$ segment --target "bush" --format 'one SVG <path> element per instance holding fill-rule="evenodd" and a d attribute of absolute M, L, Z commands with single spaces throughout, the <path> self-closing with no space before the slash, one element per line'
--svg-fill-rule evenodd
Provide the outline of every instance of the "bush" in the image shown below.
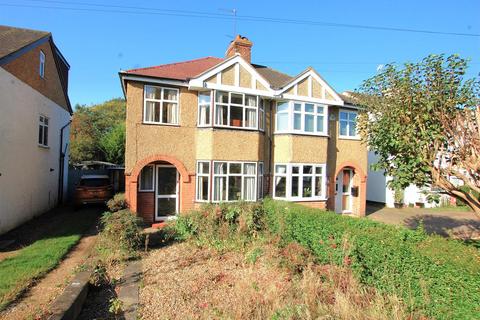
<path fill-rule="evenodd" d="M 125 194 L 123 193 L 118 193 L 114 195 L 114 197 L 107 202 L 107 206 L 111 212 L 114 212 L 122 210 L 127 208 L 127 204 L 125 198 Z"/>
<path fill-rule="evenodd" d="M 374 287 L 383 293 L 394 294 L 402 298 L 412 313 L 422 312 L 428 317 L 438 319 L 472 319 L 477 317 L 480 311 L 480 255 L 475 248 L 465 246 L 458 241 L 444 239 L 438 236 L 427 236 L 422 230 L 414 231 L 399 227 L 391 226 L 364 219 L 353 218 L 289 203 L 265 199 L 264 204 L 267 225 L 270 232 L 281 238 L 284 245 L 295 241 L 311 250 L 319 263 L 342 265 L 348 264 L 362 283 Z"/>
<path fill-rule="evenodd" d="M 133 213 L 128 210 L 123 210 L 115 212 L 105 212 L 101 219 L 102 230 L 100 233 L 97 248 L 103 260 L 107 262 L 121 261 L 130 259 L 136 257 L 136 250 L 139 248 L 143 241 L 140 225 L 140 220 Z"/>

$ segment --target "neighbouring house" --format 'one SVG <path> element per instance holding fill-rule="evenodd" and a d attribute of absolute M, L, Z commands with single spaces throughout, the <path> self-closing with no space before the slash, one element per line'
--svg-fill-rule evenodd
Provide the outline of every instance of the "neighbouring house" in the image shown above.
<path fill-rule="evenodd" d="M 312 68 L 308 68 L 296 76 L 291 76 L 268 67 L 251 62 L 252 41 L 238 35 L 229 45 L 224 58 L 211 57 L 144 68 L 121 71 L 119 75 L 127 103 L 125 172 L 126 178 L 126 198 L 131 209 L 148 222 L 162 221 L 207 202 L 256 201 L 266 196 L 300 203 L 311 207 L 328 208 L 337 212 L 365 216 L 367 167 L 367 149 L 361 142 L 356 129 L 357 108 L 343 98 Z"/>
<path fill-rule="evenodd" d="M 45 212 L 54 207 L 61 201 L 67 185 L 69 128 L 72 111 L 67 92 L 69 65 L 55 44 L 51 33 L 6 26 L 0 26 L 0 106 L 2 113 L 0 120 L 0 233 L 4 233 L 35 216 Z"/>

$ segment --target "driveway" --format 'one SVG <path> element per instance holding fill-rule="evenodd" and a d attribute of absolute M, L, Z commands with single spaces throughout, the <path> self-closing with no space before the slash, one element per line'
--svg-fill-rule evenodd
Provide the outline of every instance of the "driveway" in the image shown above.
<path fill-rule="evenodd" d="M 409 228 L 416 228 L 422 220 L 427 233 L 434 233 L 446 237 L 451 237 L 466 240 L 480 240 L 480 220 L 472 211 L 467 211 L 463 208 L 436 208 L 432 209 L 408 208 L 397 209 L 384 207 L 378 204 L 367 203 L 367 218 L 389 224 L 393 224 L 405 226 Z"/>

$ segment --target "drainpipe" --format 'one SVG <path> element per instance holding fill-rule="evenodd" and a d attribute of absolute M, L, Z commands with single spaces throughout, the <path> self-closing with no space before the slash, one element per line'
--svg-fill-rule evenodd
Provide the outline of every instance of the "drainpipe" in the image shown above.
<path fill-rule="evenodd" d="M 58 204 L 61 204 L 63 201 L 63 190 L 64 166 L 65 156 L 68 145 L 68 143 L 65 147 L 65 151 L 62 150 L 63 144 L 63 133 L 66 127 L 67 127 L 71 124 L 72 120 L 69 120 L 69 122 L 63 126 L 60 130 L 60 138 L 59 159 L 59 171 L 58 192 Z"/>

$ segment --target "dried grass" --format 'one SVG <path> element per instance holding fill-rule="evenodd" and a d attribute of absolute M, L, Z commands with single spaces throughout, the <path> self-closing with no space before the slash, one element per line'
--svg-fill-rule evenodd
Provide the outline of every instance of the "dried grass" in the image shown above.
<path fill-rule="evenodd" d="M 394 297 L 386 297 L 360 286 L 348 269 L 331 266 L 320 266 L 313 264 L 309 257 L 303 256 L 308 263 L 299 268 L 300 263 L 293 253 L 295 248 L 278 249 L 274 244 L 255 244 L 243 251 L 230 251 L 223 253 L 207 248 L 200 248 L 190 243 L 180 243 L 154 251 L 143 260 L 144 270 L 144 279 L 140 294 L 142 318 L 147 319 L 331 319 L 404 319 L 408 317 L 401 302 Z M 250 258 L 255 251 L 255 259 Z M 306 252 L 299 252 L 301 257 Z"/>

